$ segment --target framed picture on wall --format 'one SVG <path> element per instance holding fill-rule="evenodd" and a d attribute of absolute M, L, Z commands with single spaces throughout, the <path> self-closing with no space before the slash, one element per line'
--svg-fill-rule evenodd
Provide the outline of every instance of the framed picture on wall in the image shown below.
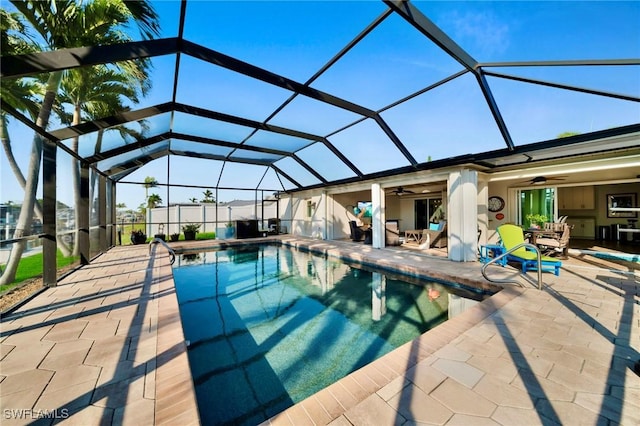
<path fill-rule="evenodd" d="M 623 194 L 607 194 L 607 218 L 637 218 L 637 211 L 631 210 L 634 208 L 638 208 L 637 201 L 635 193 L 627 193 Z"/>

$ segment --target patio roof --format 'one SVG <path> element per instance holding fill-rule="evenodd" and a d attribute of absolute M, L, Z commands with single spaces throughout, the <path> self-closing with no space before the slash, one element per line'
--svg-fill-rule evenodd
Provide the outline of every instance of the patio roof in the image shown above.
<path fill-rule="evenodd" d="M 133 109 L 73 126 L 45 130 L 11 107 L 6 109 L 25 125 L 52 140 L 71 155 L 78 156 L 99 172 L 119 181 L 156 160 L 170 156 L 210 159 L 207 186 L 290 191 L 460 164 L 472 164 L 487 170 L 596 153 L 637 152 L 637 138 L 619 139 L 613 146 L 608 138 L 640 132 L 639 43 L 612 43 L 611 34 L 597 32 L 590 45 L 581 47 L 577 37 L 548 41 L 541 27 L 534 28 L 540 43 L 557 44 L 557 57 L 541 58 L 528 44 L 500 50 L 498 44 L 515 42 L 506 35 L 493 41 L 493 51 L 465 38 L 465 33 L 451 23 L 451 14 L 462 8 L 460 4 L 394 1 L 342 3 L 276 2 L 202 2 L 155 2 L 163 27 L 162 38 L 115 45 L 90 46 L 2 58 L 2 79 L 34 76 L 55 71 L 148 57 L 154 68 L 152 94 Z M 473 25 L 477 17 L 498 16 L 505 22 L 536 24 L 536 17 L 524 15 L 531 4 L 503 4 L 470 8 L 455 22 Z M 636 25 L 637 6 L 626 15 L 628 21 L 617 22 L 620 37 L 640 37 Z M 570 16 L 581 8 L 580 3 L 563 4 L 558 16 Z M 119 125 L 140 133 L 135 139 L 126 139 L 114 131 Z M 493 29 L 482 25 L 477 36 L 494 37 Z M 72 149 L 73 138 L 80 138 L 77 155 Z M 558 138 L 564 131 L 576 131 L 576 136 Z"/>

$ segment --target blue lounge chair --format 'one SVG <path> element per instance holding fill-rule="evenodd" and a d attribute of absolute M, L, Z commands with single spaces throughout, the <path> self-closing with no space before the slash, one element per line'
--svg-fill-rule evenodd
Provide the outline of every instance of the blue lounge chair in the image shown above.
<path fill-rule="evenodd" d="M 506 224 L 496 228 L 503 245 L 507 251 L 525 242 L 523 230 L 518 226 L 510 224 Z M 506 256 L 508 260 L 520 263 L 524 274 L 529 270 L 537 270 L 537 256 L 535 252 L 522 246 Z M 557 259 L 547 256 L 541 256 L 541 267 L 542 271 L 548 271 L 552 272 L 559 277 L 562 262 Z"/>

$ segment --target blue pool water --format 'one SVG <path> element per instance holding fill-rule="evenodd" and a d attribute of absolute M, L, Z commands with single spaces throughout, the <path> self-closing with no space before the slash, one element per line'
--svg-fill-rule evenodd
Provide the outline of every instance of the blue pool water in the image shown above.
<path fill-rule="evenodd" d="M 467 289 L 449 287 L 434 282 L 414 284 L 397 280 L 380 273 L 354 267 L 332 258 L 327 258 L 278 246 L 264 245 L 182 256 L 173 270 L 185 336 L 189 343 L 188 352 L 202 424 L 257 424 L 305 398 L 446 320 L 452 310 L 458 311 L 487 296 Z"/>

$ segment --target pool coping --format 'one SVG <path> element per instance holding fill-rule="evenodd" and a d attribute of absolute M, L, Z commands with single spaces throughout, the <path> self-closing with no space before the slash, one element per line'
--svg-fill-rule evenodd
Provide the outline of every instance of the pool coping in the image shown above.
<path fill-rule="evenodd" d="M 155 256 L 158 246 L 154 245 L 154 249 L 151 254 L 154 259 L 154 269 L 152 279 L 152 283 L 158 287 L 155 294 L 163 294 L 158 299 L 158 309 L 155 390 L 155 424 L 161 425 L 166 424 L 196 425 L 200 424 L 200 419 L 193 381 L 187 353 L 187 347 L 184 336 L 170 258 L 168 255 L 160 256 Z"/>

